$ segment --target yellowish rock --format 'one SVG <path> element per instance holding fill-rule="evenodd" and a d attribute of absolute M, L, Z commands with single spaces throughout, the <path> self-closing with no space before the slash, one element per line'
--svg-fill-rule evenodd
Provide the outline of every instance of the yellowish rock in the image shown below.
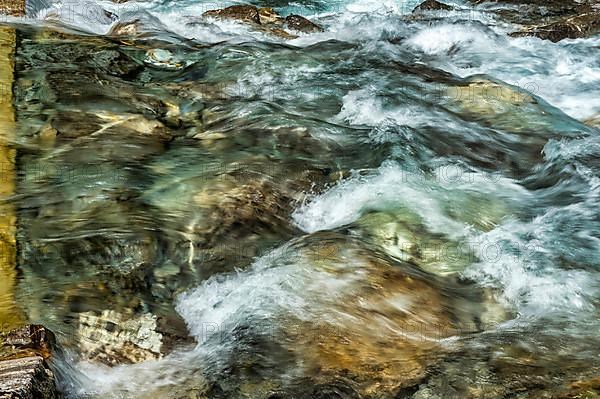
<path fill-rule="evenodd" d="M 283 19 L 282 17 L 273 10 L 274 9 L 269 7 L 265 7 L 263 8 L 259 8 L 259 10 L 258 11 L 261 25 L 264 25 L 278 23 L 282 23 Z"/>
<path fill-rule="evenodd" d="M 356 382 L 356 388 L 363 396 L 391 394 L 401 388 L 414 385 L 427 375 L 426 369 L 448 353 L 449 346 L 443 341 L 468 327 L 460 322 L 454 300 L 446 297 L 437 282 L 421 276 L 407 265 L 395 264 L 356 243 L 330 233 L 323 233 L 310 238 L 311 245 L 291 250 L 285 258 L 293 261 L 300 271 L 293 274 L 293 281 L 309 302 L 309 314 L 292 317 L 284 321 L 283 342 L 287 349 L 302 359 L 306 375 L 318 375 L 317 382 L 327 383 L 338 376 L 343 375 Z"/>
<path fill-rule="evenodd" d="M 584 123 L 590 126 L 600 128 L 600 113 L 599 113 L 585 120 Z"/>
<path fill-rule="evenodd" d="M 11 146 L 14 140 L 15 128 L 14 110 L 12 103 L 12 91 L 14 62 L 15 30 L 8 28 L 0 27 L 0 86 L 3 90 L 0 99 L 0 328 L 9 329 L 22 324 L 23 320 L 22 314 L 14 300 L 14 293 L 16 282 L 16 216 L 14 206 L 4 200 L 15 194 L 15 164 L 16 150 Z"/>
<path fill-rule="evenodd" d="M 0 14 L 10 15 L 17 16 L 21 16 L 25 15 L 26 5 L 26 0 L 2 0 L 0 3 Z"/>

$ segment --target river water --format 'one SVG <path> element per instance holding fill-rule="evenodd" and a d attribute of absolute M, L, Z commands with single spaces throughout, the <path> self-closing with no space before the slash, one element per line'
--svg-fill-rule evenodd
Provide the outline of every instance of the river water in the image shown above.
<path fill-rule="evenodd" d="M 457 2 L 454 10 L 422 18 L 410 17 L 416 1 L 376 1 L 264 0 L 253 4 L 275 8 L 280 15 L 301 14 L 323 25 L 324 31 L 285 41 L 237 22 L 201 19 L 202 12 L 231 4 L 222 2 L 153 0 L 125 2 L 56 2 L 33 18 L 8 20 L 19 26 L 15 82 L 17 189 L 10 201 L 17 209 L 18 278 L 15 296 L 26 319 L 54 330 L 64 350 L 53 361 L 61 386 L 69 397 L 162 398 L 503 398 L 598 397 L 600 362 L 599 307 L 600 292 L 600 133 L 591 120 L 600 113 L 600 37 L 553 42 L 508 36 L 516 27 L 487 9 Z M 123 22 L 138 20 L 143 36 L 131 41 L 106 38 L 116 16 Z M 170 59 L 162 64 L 152 63 L 153 53 Z"/>

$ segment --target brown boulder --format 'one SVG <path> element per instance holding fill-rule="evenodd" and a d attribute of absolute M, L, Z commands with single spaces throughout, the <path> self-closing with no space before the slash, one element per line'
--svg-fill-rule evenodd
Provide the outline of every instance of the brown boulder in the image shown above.
<path fill-rule="evenodd" d="M 268 33 L 272 35 L 286 40 L 290 40 L 298 38 L 298 36 L 289 33 L 283 29 L 275 27 L 267 29 L 267 33 Z"/>
<path fill-rule="evenodd" d="M 337 386 L 351 397 L 389 397 L 399 390 L 419 384 L 428 374 L 428 369 L 449 353 L 449 348 L 443 344 L 443 339 L 475 329 L 470 311 L 480 298 L 473 298 L 471 303 L 459 293 L 462 287 L 455 290 L 451 282 L 435 278 L 406 263 L 398 263 L 376 252 L 363 243 L 335 233 L 319 233 L 293 241 L 263 259 L 270 267 L 279 268 L 275 274 L 272 270 L 266 275 L 283 277 L 285 292 L 272 303 L 266 291 L 259 308 L 269 314 L 274 314 L 275 325 L 261 325 L 261 329 L 269 332 L 269 343 L 264 348 L 251 327 L 239 326 L 232 329 L 230 338 L 243 347 L 263 348 L 268 368 L 283 369 L 288 361 L 302 366 L 302 378 L 310 379 L 310 384 L 321 387 L 309 397 L 333 397 L 320 395 Z M 231 367 L 236 370 L 243 370 L 247 367 L 261 368 L 262 362 L 249 364 L 241 355 Z M 262 397 L 264 379 L 250 392 L 244 390 L 245 397 Z M 268 384 L 279 385 L 279 376 L 270 376 Z M 215 306 L 227 308 L 231 305 L 228 298 Z M 243 389 L 252 386 L 256 381 L 249 379 Z M 252 280 L 257 277 L 253 272 L 243 278 Z M 289 392 L 282 397 L 297 397 Z M 235 310 L 245 314 L 245 307 Z M 339 379 L 347 379 L 348 384 Z"/>
<path fill-rule="evenodd" d="M 24 351 L 28 353 L 32 352 L 45 358 L 50 357 L 52 350 L 55 345 L 56 341 L 54 334 L 51 331 L 40 325 L 28 325 L 12 330 L 1 335 L 3 344 L 3 351 L 8 349 L 14 352 L 17 351 Z"/>
<path fill-rule="evenodd" d="M 446 10 L 450 10 L 454 9 L 450 6 L 435 0 L 427 0 L 422 3 L 413 9 L 413 13 L 424 12 L 422 11 Z"/>
<path fill-rule="evenodd" d="M 209 10 L 202 15 L 206 16 L 218 18 L 231 19 L 259 24 L 261 24 L 261 21 L 258 8 L 254 6 L 248 5 L 235 5 L 223 9 Z"/>
<path fill-rule="evenodd" d="M 286 17 L 286 22 L 289 29 L 295 30 L 300 32 L 307 33 L 323 32 L 324 30 L 322 27 L 303 17 L 299 15 L 292 14 Z"/>
<path fill-rule="evenodd" d="M 573 39 L 589 37 L 600 32 L 600 13 L 596 12 L 592 12 L 562 19 L 558 21 L 546 25 L 533 27 L 523 31 L 514 32 L 509 35 L 515 37 L 533 36 L 554 42 L 569 38 Z"/>

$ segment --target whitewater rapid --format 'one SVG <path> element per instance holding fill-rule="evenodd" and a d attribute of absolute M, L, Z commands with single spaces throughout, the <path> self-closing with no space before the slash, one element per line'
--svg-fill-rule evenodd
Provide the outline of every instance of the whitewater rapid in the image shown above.
<path fill-rule="evenodd" d="M 79 394 L 134 396 L 138 391 L 173 387 L 228 371 L 227 363 L 241 351 L 239 331 L 255 327 L 264 336 L 280 339 L 280 320 L 293 317 L 299 324 L 320 318 L 335 326 L 362 323 L 350 313 L 336 310 L 348 291 L 356 293 L 356 307 L 372 305 L 359 289 L 375 260 L 358 261 L 363 246 L 402 262 L 408 254 L 401 246 L 423 231 L 431 240 L 419 243 L 426 255 L 432 241 L 456 252 L 452 265 L 442 265 L 439 259 L 430 262 L 427 272 L 436 278 L 465 278 L 488 290 L 511 317 L 491 325 L 490 331 L 508 330 L 554 318 L 582 325 L 595 318 L 600 290 L 600 177 L 600 136 L 597 129 L 582 123 L 600 112 L 600 59 L 597 55 L 600 37 L 553 42 L 532 38 L 510 38 L 511 26 L 462 2 L 453 2 L 458 10 L 445 14 L 442 23 L 406 23 L 405 18 L 420 1 L 372 0 L 294 3 L 277 8 L 282 14 L 297 12 L 321 24 L 326 30 L 285 42 L 233 21 L 201 20 L 202 13 L 215 7 L 212 2 L 150 0 L 116 4 L 111 1 L 79 2 L 55 1 L 51 7 L 22 22 L 35 25 L 58 24 L 96 35 L 105 35 L 118 23 L 141 19 L 142 27 L 178 44 L 188 39 L 220 48 L 217 61 L 243 59 L 234 75 L 218 70 L 229 82 L 227 94 L 242 101 L 223 113 L 235 122 L 271 107 L 287 117 L 268 122 L 276 125 L 296 122 L 316 127 L 310 135 L 321 140 L 330 140 L 343 149 L 359 144 L 360 151 L 352 152 L 354 166 L 318 193 L 307 190 L 301 201 L 295 202 L 290 222 L 301 235 L 256 257 L 249 268 L 216 275 L 176 297 L 177 308 L 196 343 L 156 361 L 109 368 L 75 359 L 71 388 Z M 321 265 L 303 251 L 328 232 L 361 237 L 354 249 L 338 253 L 334 265 Z M 409 296 L 397 296 L 384 303 L 395 311 L 413 314 Z M 295 364 L 280 375 L 283 381 L 301 376 L 306 364 Z M 415 79 L 400 68 L 422 68 L 422 93 L 414 88 Z M 478 98 L 480 87 L 498 89 L 496 98 Z M 377 319 L 374 324 L 389 332 L 398 327 Z M 441 100 L 435 98 L 437 79 L 444 81 Z M 458 335 L 438 340 L 451 347 Z M 170 205 L 186 207 L 186 200 L 178 197 Z M 461 97 L 460 90 L 468 86 L 472 98 Z M 272 126 L 260 119 L 259 127 Z M 305 53 L 299 62 L 292 56 Z M 495 160 L 498 171 L 488 167 Z"/>

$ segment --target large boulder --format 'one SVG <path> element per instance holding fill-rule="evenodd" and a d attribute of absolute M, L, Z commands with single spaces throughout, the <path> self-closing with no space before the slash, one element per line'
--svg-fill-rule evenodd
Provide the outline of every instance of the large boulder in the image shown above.
<path fill-rule="evenodd" d="M 326 395 L 337 391 L 347 393 L 347 397 L 388 397 L 423 380 L 428 374 L 428 369 L 448 353 L 449 347 L 442 344 L 443 339 L 468 331 L 478 330 L 477 317 L 470 314 L 481 298 L 466 298 L 453 283 L 440 280 L 407 263 L 395 262 L 357 240 L 335 233 L 320 233 L 295 240 L 258 260 L 251 270 L 228 278 L 214 279 L 183 297 L 178 309 L 191 324 L 192 333 L 208 347 L 232 352 L 218 353 L 219 358 L 229 359 L 225 373 L 238 381 L 243 376 L 244 384 L 225 393 L 225 397 L 266 397 L 263 392 L 267 390 L 280 392 L 279 397 L 339 397 Z M 216 381 L 223 387 L 231 386 L 221 373 L 216 373 Z M 290 379 L 304 382 L 298 387 Z M 311 392 L 314 396 L 295 394 Z M 286 370 L 293 370 L 292 375 L 286 374 Z"/>

